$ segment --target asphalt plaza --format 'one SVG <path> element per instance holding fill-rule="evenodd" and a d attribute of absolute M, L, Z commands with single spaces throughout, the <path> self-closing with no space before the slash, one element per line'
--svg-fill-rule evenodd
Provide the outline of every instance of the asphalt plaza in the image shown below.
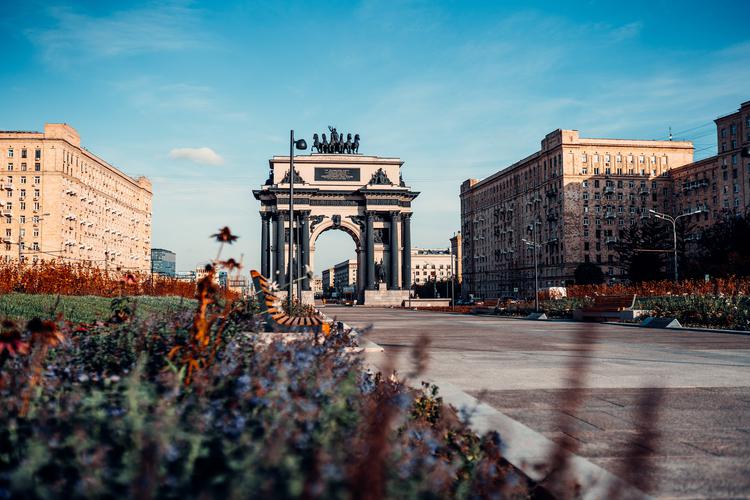
<path fill-rule="evenodd" d="M 391 364 L 402 374 L 413 369 L 409 353 L 420 336 L 429 336 L 429 363 L 423 378 L 455 386 L 554 442 L 566 436 L 575 440 L 577 455 L 626 480 L 636 481 L 624 463 L 626 451 L 636 433 L 638 402 L 648 389 L 660 388 L 661 397 L 653 425 L 659 437 L 648 445 L 654 457 L 634 474 L 645 475 L 653 486 L 650 492 L 658 497 L 721 498 L 744 498 L 750 495 L 750 336 L 712 332 L 648 329 L 611 325 L 552 321 L 542 322 L 508 318 L 458 315 L 399 309 L 328 307 L 325 313 L 367 332 L 368 338 L 383 347 L 384 353 L 368 353 L 372 362 L 381 367 Z M 587 354 L 585 376 L 579 381 L 584 393 L 581 404 L 572 413 L 565 408 L 572 391 L 567 380 L 570 365 L 581 352 L 581 328 L 595 337 Z"/>

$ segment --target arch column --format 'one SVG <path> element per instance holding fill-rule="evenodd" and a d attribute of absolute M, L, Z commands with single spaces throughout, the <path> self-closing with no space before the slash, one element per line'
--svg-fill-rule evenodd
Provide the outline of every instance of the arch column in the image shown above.
<path fill-rule="evenodd" d="M 270 229 L 270 214 L 263 212 L 261 214 L 262 224 L 261 247 L 261 274 L 266 277 L 269 277 L 270 269 L 271 252 Z"/>
<path fill-rule="evenodd" d="M 302 289 L 306 291 L 311 290 L 310 280 L 305 271 L 305 268 L 310 269 L 310 242 L 309 219 L 310 211 L 302 211 L 300 214 L 301 242 L 301 261 L 303 268 L 303 274 Z"/>
<path fill-rule="evenodd" d="M 275 258 L 274 275 L 272 279 L 276 281 L 281 289 L 286 283 L 285 249 L 286 243 L 285 230 L 285 221 L 286 217 L 283 212 L 277 212 L 275 216 L 276 227 L 275 232 L 276 245 L 275 246 Z"/>
<path fill-rule="evenodd" d="M 400 216 L 400 212 L 394 211 L 390 213 L 390 269 L 389 290 L 399 290 L 399 252 L 400 250 L 398 229 Z"/>
<path fill-rule="evenodd" d="M 365 258 L 366 270 L 366 289 L 371 290 L 375 290 L 375 272 L 374 261 L 375 257 L 374 244 L 374 230 L 373 226 L 374 220 L 374 214 L 371 212 L 366 212 L 366 239 L 367 249 Z"/>
<path fill-rule="evenodd" d="M 411 290 L 411 246 L 410 225 L 411 213 L 405 213 L 402 215 L 403 219 L 403 246 L 402 285 L 404 290 Z"/>

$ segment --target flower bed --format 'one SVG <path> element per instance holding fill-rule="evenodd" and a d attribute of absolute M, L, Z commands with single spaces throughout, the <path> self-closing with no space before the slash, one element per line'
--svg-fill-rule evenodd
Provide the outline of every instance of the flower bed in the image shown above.
<path fill-rule="evenodd" d="M 120 321 L 89 325 L 35 320 L 26 325 L 5 321 L 0 334 L 0 397 L 4 403 L 0 418 L 0 497 L 247 497 L 286 497 L 479 496 L 502 491 L 509 497 L 525 497 L 527 482 L 501 459 L 499 435 L 476 436 L 440 399 L 436 388 L 426 386 L 420 393 L 407 390 L 400 380 L 366 372 L 359 357 L 350 349 L 355 341 L 347 331 L 335 330 L 330 336 L 273 342 L 260 341 L 260 325 L 252 303 L 210 304 L 200 313 L 176 312 L 127 317 Z M 188 351 L 203 320 L 207 326 L 207 351 L 214 355 L 193 358 L 199 362 L 187 383 L 185 358 L 171 353 Z"/>

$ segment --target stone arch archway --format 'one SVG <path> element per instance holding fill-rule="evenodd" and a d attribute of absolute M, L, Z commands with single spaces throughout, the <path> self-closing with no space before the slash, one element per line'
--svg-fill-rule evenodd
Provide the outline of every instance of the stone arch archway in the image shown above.
<path fill-rule="evenodd" d="M 322 272 L 325 270 L 316 265 L 316 247 L 318 239 L 325 233 L 333 231 L 339 231 L 348 235 L 354 243 L 355 247 L 355 259 L 357 263 L 356 278 L 356 285 L 357 297 L 359 297 L 364 293 L 366 264 L 365 259 L 366 255 L 364 246 L 362 243 L 363 236 L 358 225 L 353 223 L 343 222 L 339 225 L 335 225 L 330 219 L 326 219 L 311 232 L 310 241 L 310 264 L 312 269 L 316 272 Z M 324 286 L 328 285 L 324 281 Z"/>
<path fill-rule="evenodd" d="M 342 230 L 353 238 L 357 250 L 358 270 L 358 288 L 361 301 L 375 303 L 400 303 L 411 287 L 411 241 L 410 234 L 411 204 L 418 194 L 405 185 L 401 176 L 402 161 L 397 158 L 385 158 L 355 154 L 314 154 L 295 157 L 294 224 L 289 219 L 289 156 L 275 157 L 269 160 L 270 170 L 269 178 L 261 189 L 252 191 L 261 204 L 262 231 L 261 238 L 261 272 L 277 281 L 282 289 L 288 282 L 287 269 L 290 256 L 297 262 L 295 269 L 301 270 L 306 265 L 314 269 L 314 244 L 321 233 L 331 230 Z M 305 278 L 301 282 L 302 290 L 312 296 L 309 279 Z M 288 249 L 289 233 L 295 231 L 295 248 Z"/>

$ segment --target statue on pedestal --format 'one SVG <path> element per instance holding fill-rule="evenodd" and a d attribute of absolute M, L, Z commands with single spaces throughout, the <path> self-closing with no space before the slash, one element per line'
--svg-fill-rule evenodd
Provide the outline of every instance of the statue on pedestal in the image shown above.
<path fill-rule="evenodd" d="M 375 265 L 375 273 L 377 277 L 378 283 L 385 283 L 386 276 L 385 273 L 385 269 L 383 265 L 383 261 L 382 259 L 377 263 Z"/>

